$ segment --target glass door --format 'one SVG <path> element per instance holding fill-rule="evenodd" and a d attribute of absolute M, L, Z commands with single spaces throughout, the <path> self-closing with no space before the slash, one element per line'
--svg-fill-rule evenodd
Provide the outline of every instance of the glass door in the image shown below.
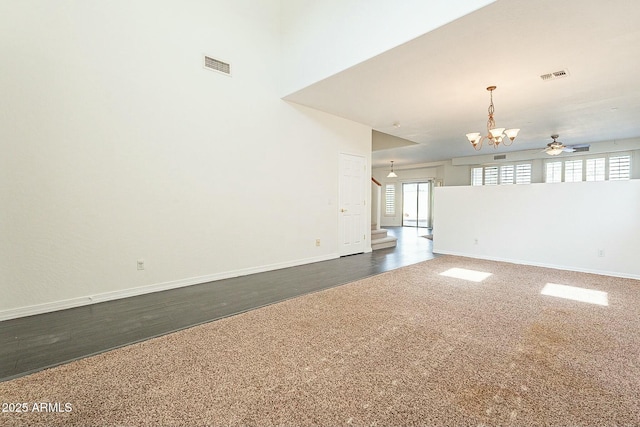
<path fill-rule="evenodd" d="M 432 182 L 419 182 L 417 183 L 403 183 L 403 209 L 402 226 L 413 227 L 422 227 L 431 228 L 431 194 Z"/>
<path fill-rule="evenodd" d="M 402 226 L 411 227 L 416 227 L 418 218 L 418 208 L 417 204 L 418 196 L 418 183 L 403 183 L 402 190 L 403 188 L 403 207 Z"/>

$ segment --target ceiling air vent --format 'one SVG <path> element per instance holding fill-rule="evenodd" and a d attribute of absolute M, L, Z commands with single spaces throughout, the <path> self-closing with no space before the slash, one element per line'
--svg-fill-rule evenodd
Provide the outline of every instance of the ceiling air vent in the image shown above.
<path fill-rule="evenodd" d="M 494 155 L 494 160 L 505 160 L 506 158 L 506 154 L 501 154 L 503 155 Z"/>
<path fill-rule="evenodd" d="M 579 147 L 575 147 L 573 152 L 588 152 L 589 150 L 589 146 L 583 146 Z"/>
<path fill-rule="evenodd" d="M 567 69 L 563 69 L 563 70 L 556 71 L 554 72 L 541 75 L 540 78 L 544 81 L 552 80 L 560 78 L 566 77 L 570 74 L 569 73 Z"/>
<path fill-rule="evenodd" d="M 203 64 L 206 69 L 219 72 L 231 76 L 231 68 L 230 64 L 225 62 L 205 55 Z"/>

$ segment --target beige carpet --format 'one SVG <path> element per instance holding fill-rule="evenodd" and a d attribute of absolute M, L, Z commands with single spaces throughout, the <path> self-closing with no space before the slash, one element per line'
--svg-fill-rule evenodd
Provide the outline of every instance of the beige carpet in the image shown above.
<path fill-rule="evenodd" d="M 640 419 L 640 281 L 446 256 L 339 287 L 287 301 L 82 360 L 0 384 L 1 403 L 26 403 L 30 411 L 36 402 L 52 403 L 51 411 L 69 404 L 71 412 L 0 413 L 0 425 L 289 425 L 511 425 L 518 426 L 563 425 L 639 425 Z M 608 306 L 540 294 L 547 283 L 606 291 Z M 457 268 L 493 273 L 481 283 L 438 274 Z"/>

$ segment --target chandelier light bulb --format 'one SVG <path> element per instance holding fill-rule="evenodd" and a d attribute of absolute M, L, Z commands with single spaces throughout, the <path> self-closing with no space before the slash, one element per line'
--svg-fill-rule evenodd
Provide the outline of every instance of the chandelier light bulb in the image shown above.
<path fill-rule="evenodd" d="M 515 139 L 518 134 L 520 130 L 520 129 L 515 128 L 517 129 L 508 129 L 504 132 L 507 137 L 512 141 Z"/>
<path fill-rule="evenodd" d="M 472 133 L 466 134 L 466 136 L 471 144 L 475 146 L 481 142 L 482 137 L 479 132 L 478 134 L 476 131 L 476 133 Z"/>
<path fill-rule="evenodd" d="M 492 139 L 497 140 L 498 138 L 502 138 L 503 133 L 505 129 L 506 128 L 492 128 L 494 129 L 490 129 L 489 131 L 491 135 Z"/>

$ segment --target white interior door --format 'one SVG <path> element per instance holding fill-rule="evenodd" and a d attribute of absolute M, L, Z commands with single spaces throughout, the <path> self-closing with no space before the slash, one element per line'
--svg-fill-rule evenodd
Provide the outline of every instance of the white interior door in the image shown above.
<path fill-rule="evenodd" d="M 366 225 L 365 204 L 365 173 L 366 171 L 365 158 L 361 156 L 346 154 L 340 154 L 339 222 L 340 244 L 339 255 L 342 256 L 365 252 L 365 229 Z"/>

